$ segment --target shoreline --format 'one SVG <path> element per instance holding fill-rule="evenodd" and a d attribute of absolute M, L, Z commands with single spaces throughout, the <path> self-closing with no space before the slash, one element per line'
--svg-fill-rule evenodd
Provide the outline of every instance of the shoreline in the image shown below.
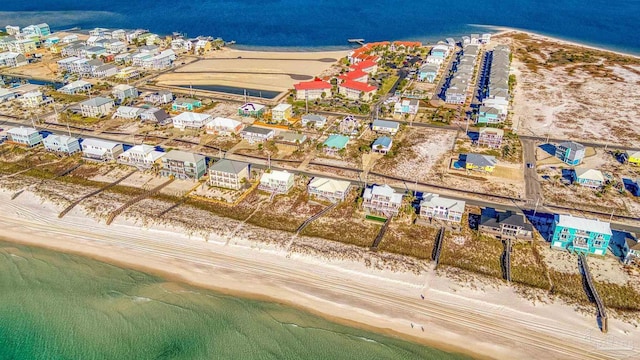
<path fill-rule="evenodd" d="M 216 237 L 207 242 L 187 236 L 177 229 L 157 226 L 143 227 L 127 220 L 120 220 L 109 226 L 87 217 L 77 208 L 62 219 L 57 219 L 55 206 L 31 193 L 24 193 L 11 202 L 6 190 L 0 192 L 0 221 L 10 235 L 8 241 L 78 254 L 113 264 L 119 264 L 170 279 L 227 294 L 282 304 L 306 311 L 334 322 L 422 344 L 445 351 L 469 355 L 475 358 L 513 358 L 514 354 L 531 358 L 542 353 L 548 356 L 562 354 L 567 358 L 606 358 L 608 354 L 585 343 L 585 332 L 597 339 L 595 320 L 577 313 L 569 306 L 558 304 L 535 305 L 515 294 L 514 290 L 503 286 L 481 291 L 471 291 L 444 277 L 428 271 L 418 274 L 401 274 L 370 269 L 358 264 L 314 258 L 297 254 L 290 256 L 261 243 L 225 245 L 223 239 Z M 563 326 L 564 339 L 551 342 L 549 333 L 539 330 L 545 323 Z M 425 326 L 429 331 L 423 333 L 409 327 L 409 322 Z M 631 336 L 638 331 L 626 326 L 629 330 L 613 332 Z M 418 298 L 422 291 L 427 300 Z"/>

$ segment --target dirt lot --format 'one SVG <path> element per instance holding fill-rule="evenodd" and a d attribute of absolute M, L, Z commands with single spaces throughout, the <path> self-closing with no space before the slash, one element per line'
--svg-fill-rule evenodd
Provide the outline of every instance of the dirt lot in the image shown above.
<path fill-rule="evenodd" d="M 640 136 L 640 103 L 628 100 L 640 98 L 640 59 L 561 43 L 540 36 L 517 33 L 513 33 L 494 38 L 498 42 L 511 45 L 513 53 L 512 72 L 516 77 L 516 84 L 514 94 L 513 127 L 521 133 L 542 136 L 549 134 L 556 138 L 570 138 L 637 146 L 637 140 Z"/>

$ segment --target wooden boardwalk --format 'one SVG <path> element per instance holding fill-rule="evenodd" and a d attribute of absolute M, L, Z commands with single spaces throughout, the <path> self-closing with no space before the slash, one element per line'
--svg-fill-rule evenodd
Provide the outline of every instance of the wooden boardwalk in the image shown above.
<path fill-rule="evenodd" d="M 306 219 L 296 230 L 296 234 L 298 234 L 307 226 L 312 222 L 322 216 L 336 207 L 336 206 L 340 203 L 336 202 L 323 209 L 319 212 Z"/>
<path fill-rule="evenodd" d="M 503 279 L 511 283 L 511 258 L 510 260 L 512 249 L 512 244 L 511 239 L 507 239 L 503 241 L 504 250 L 501 259 L 501 264 L 503 275 Z"/>
<path fill-rule="evenodd" d="M 374 240 L 372 245 L 370 248 L 371 251 L 377 251 L 378 247 L 384 236 L 386 232 L 391 221 L 392 217 L 388 217 L 385 221 L 382 227 Z"/>
<path fill-rule="evenodd" d="M 608 329 L 608 319 L 604 305 L 595 287 L 586 259 L 585 255 L 581 253 L 578 260 L 580 266 L 582 270 L 582 273 L 586 282 L 589 293 L 587 295 L 595 301 L 597 307 L 599 322 L 600 320 L 600 328 L 603 333 L 607 333 Z"/>
<path fill-rule="evenodd" d="M 138 170 L 134 170 L 121 178 L 98 189 L 88 194 L 81 197 L 73 202 L 66 208 L 62 210 L 58 216 L 59 218 L 63 217 L 77 205 L 84 200 L 88 198 L 96 195 L 118 184 L 136 172 Z"/>
<path fill-rule="evenodd" d="M 115 210 L 110 213 L 105 224 L 110 225 L 114 220 L 114 219 L 128 208 L 134 204 L 148 197 L 152 196 L 157 193 L 163 188 L 173 182 L 175 180 L 172 178 L 167 181 L 154 188 L 149 190 L 142 194 L 128 201 L 119 208 Z"/>
<path fill-rule="evenodd" d="M 438 266 L 441 253 L 443 245 L 443 243 L 445 232 L 445 227 L 441 227 L 437 236 L 432 253 L 432 259 L 435 263 L 435 269 Z"/>

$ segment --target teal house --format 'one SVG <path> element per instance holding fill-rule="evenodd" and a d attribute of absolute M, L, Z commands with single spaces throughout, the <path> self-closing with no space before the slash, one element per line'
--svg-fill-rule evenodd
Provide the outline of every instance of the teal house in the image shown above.
<path fill-rule="evenodd" d="M 198 99 L 184 98 L 176 98 L 172 105 L 172 110 L 175 111 L 192 111 L 197 108 L 200 108 L 202 105 L 201 101 L 197 100 Z"/>
<path fill-rule="evenodd" d="M 419 70 L 418 77 L 420 81 L 425 81 L 430 83 L 434 82 L 438 72 L 439 67 L 437 65 L 433 64 L 424 64 Z"/>
<path fill-rule="evenodd" d="M 502 120 L 501 115 L 499 110 L 493 107 L 484 106 L 480 106 L 477 116 L 476 120 L 476 124 L 493 124 L 500 123 Z"/>
<path fill-rule="evenodd" d="M 588 254 L 605 255 L 612 235 L 612 231 L 608 222 L 565 215 L 556 214 L 554 217 L 553 230 L 551 240 L 551 246 L 554 248 L 560 248 L 575 252 L 580 252 Z"/>
<path fill-rule="evenodd" d="M 341 135 L 333 134 L 328 137 L 324 142 L 323 145 L 325 153 L 331 155 L 335 155 L 339 151 L 346 148 L 346 146 L 349 140 L 349 137 Z"/>

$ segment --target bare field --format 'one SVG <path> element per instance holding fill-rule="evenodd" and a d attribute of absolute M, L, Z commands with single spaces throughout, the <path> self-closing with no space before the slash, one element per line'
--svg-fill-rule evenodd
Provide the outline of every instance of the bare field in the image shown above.
<path fill-rule="evenodd" d="M 637 69 L 640 59 L 619 54 L 562 43 L 541 36 L 521 33 L 511 34 L 495 37 L 498 42 L 511 45 L 513 53 L 512 72 L 516 77 L 516 84 L 514 94 L 514 108 L 513 127 L 521 133 L 542 136 L 550 135 L 556 138 L 569 138 L 578 140 L 615 143 L 622 145 L 635 146 L 640 135 L 640 103 L 630 100 L 640 98 L 640 73 Z"/>

